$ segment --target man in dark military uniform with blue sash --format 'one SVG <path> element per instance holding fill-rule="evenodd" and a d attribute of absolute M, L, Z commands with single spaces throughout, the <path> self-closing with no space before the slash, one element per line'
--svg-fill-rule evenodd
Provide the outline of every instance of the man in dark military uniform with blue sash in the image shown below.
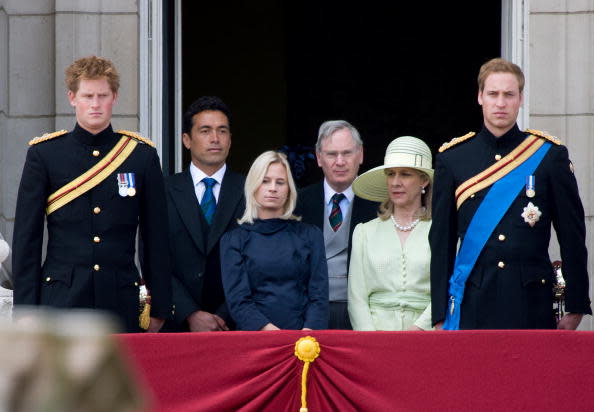
<path fill-rule="evenodd" d="M 576 329 L 584 314 L 591 314 L 585 240 L 584 212 L 567 150 L 558 139 L 535 130 L 521 131 L 515 123 L 523 100 L 524 75 L 518 66 L 502 59 L 494 59 L 481 66 L 478 79 L 479 88 L 478 101 L 483 110 L 484 126 L 479 134 L 470 133 L 443 145 L 436 160 L 433 204 L 434 216 L 429 237 L 432 252 L 431 275 L 433 323 L 445 329 Z M 560 245 L 565 281 L 565 314 L 557 323 L 553 313 L 553 286 L 554 274 L 548 251 L 552 223 L 555 228 Z"/>
<path fill-rule="evenodd" d="M 158 155 L 152 142 L 132 132 L 113 130 L 111 126 L 112 110 L 118 96 L 119 76 L 111 61 L 94 55 L 76 60 L 65 72 L 70 104 L 75 108 L 76 124 L 73 130 L 51 133 L 31 140 L 19 188 L 13 239 L 14 305 L 40 305 L 61 308 L 88 308 L 106 311 L 116 316 L 125 331 L 132 332 L 140 331 L 139 308 L 139 291 L 141 279 L 134 261 L 137 228 L 143 236 L 145 261 L 143 277 L 152 295 L 150 316 L 145 312 L 142 328 L 157 332 L 171 313 L 171 270 L 167 244 L 168 235 L 167 210 L 163 178 Z M 48 238 L 46 258 L 42 265 L 44 220 L 47 221 Z"/>

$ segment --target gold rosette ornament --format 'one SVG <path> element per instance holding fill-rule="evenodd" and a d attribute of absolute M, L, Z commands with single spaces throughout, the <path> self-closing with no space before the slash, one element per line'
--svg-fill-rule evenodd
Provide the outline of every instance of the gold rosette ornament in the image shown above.
<path fill-rule="evenodd" d="M 299 338 L 295 345 L 295 356 L 300 360 L 304 362 L 304 365 L 302 373 L 301 388 L 302 389 L 301 396 L 301 405 L 300 412 L 308 412 L 306 399 L 307 389 L 307 375 L 310 363 L 314 361 L 320 355 L 320 346 L 316 339 L 310 336 Z"/>

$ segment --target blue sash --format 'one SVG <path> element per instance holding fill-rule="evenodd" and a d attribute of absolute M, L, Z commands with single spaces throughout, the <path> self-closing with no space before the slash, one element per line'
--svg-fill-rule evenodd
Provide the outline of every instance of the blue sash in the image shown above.
<path fill-rule="evenodd" d="M 546 142 L 531 156 L 501 179 L 494 183 L 474 215 L 468 227 L 463 241 L 455 260 L 453 272 L 449 282 L 449 300 L 443 330 L 458 330 L 460 321 L 460 308 L 463 298 L 466 282 L 486 242 L 524 185 L 526 176 L 532 175 L 550 148 L 551 143 Z"/>

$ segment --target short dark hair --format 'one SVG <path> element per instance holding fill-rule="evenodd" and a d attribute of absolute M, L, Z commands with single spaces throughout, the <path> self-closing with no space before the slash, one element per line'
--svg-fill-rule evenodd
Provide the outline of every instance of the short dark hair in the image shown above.
<path fill-rule="evenodd" d="M 223 101 L 222 99 L 216 96 L 202 96 L 193 102 L 187 109 L 183 116 L 182 132 L 190 135 L 193 124 L 193 116 L 203 111 L 219 111 L 226 115 L 229 123 L 229 127 L 231 128 L 231 113 L 227 105 Z"/>

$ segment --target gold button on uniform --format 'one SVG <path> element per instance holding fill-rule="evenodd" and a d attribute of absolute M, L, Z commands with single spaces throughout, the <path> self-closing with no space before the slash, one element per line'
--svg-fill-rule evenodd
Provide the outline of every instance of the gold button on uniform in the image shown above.
<path fill-rule="evenodd" d="M 501 260 L 498 264 L 498 267 L 502 269 L 505 267 L 505 263 L 502 261 Z"/>
<path fill-rule="evenodd" d="M 97 215 L 97 213 L 98 215 L 101 211 L 100 207 L 96 207 L 93 209 L 93 213 Z"/>
<path fill-rule="evenodd" d="M 470 195 L 470 198 L 474 198 L 475 196 L 474 192 L 473 194 Z"/>
<path fill-rule="evenodd" d="M 101 240 L 99 236 L 95 236 L 93 239 L 93 242 L 96 243 L 100 243 Z"/>
<path fill-rule="evenodd" d="M 541 280 L 542 284 L 546 284 L 546 280 L 544 279 Z"/>
<path fill-rule="evenodd" d="M 498 239 L 500 241 L 504 241 L 506 238 L 507 237 L 503 234 L 499 234 Z"/>
<path fill-rule="evenodd" d="M 51 277 L 48 276 L 46 279 L 46 282 L 50 282 L 51 281 Z"/>
<path fill-rule="evenodd" d="M 93 267 L 94 271 L 98 271 L 100 270 L 100 266 L 97 264 L 96 263 Z"/>
<path fill-rule="evenodd" d="M 501 160 L 502 156 L 500 154 L 496 154 L 495 156 L 495 160 L 497 161 Z"/>
<path fill-rule="evenodd" d="M 98 157 L 100 154 L 99 150 L 94 150 L 92 153 L 92 154 L 94 157 Z"/>

